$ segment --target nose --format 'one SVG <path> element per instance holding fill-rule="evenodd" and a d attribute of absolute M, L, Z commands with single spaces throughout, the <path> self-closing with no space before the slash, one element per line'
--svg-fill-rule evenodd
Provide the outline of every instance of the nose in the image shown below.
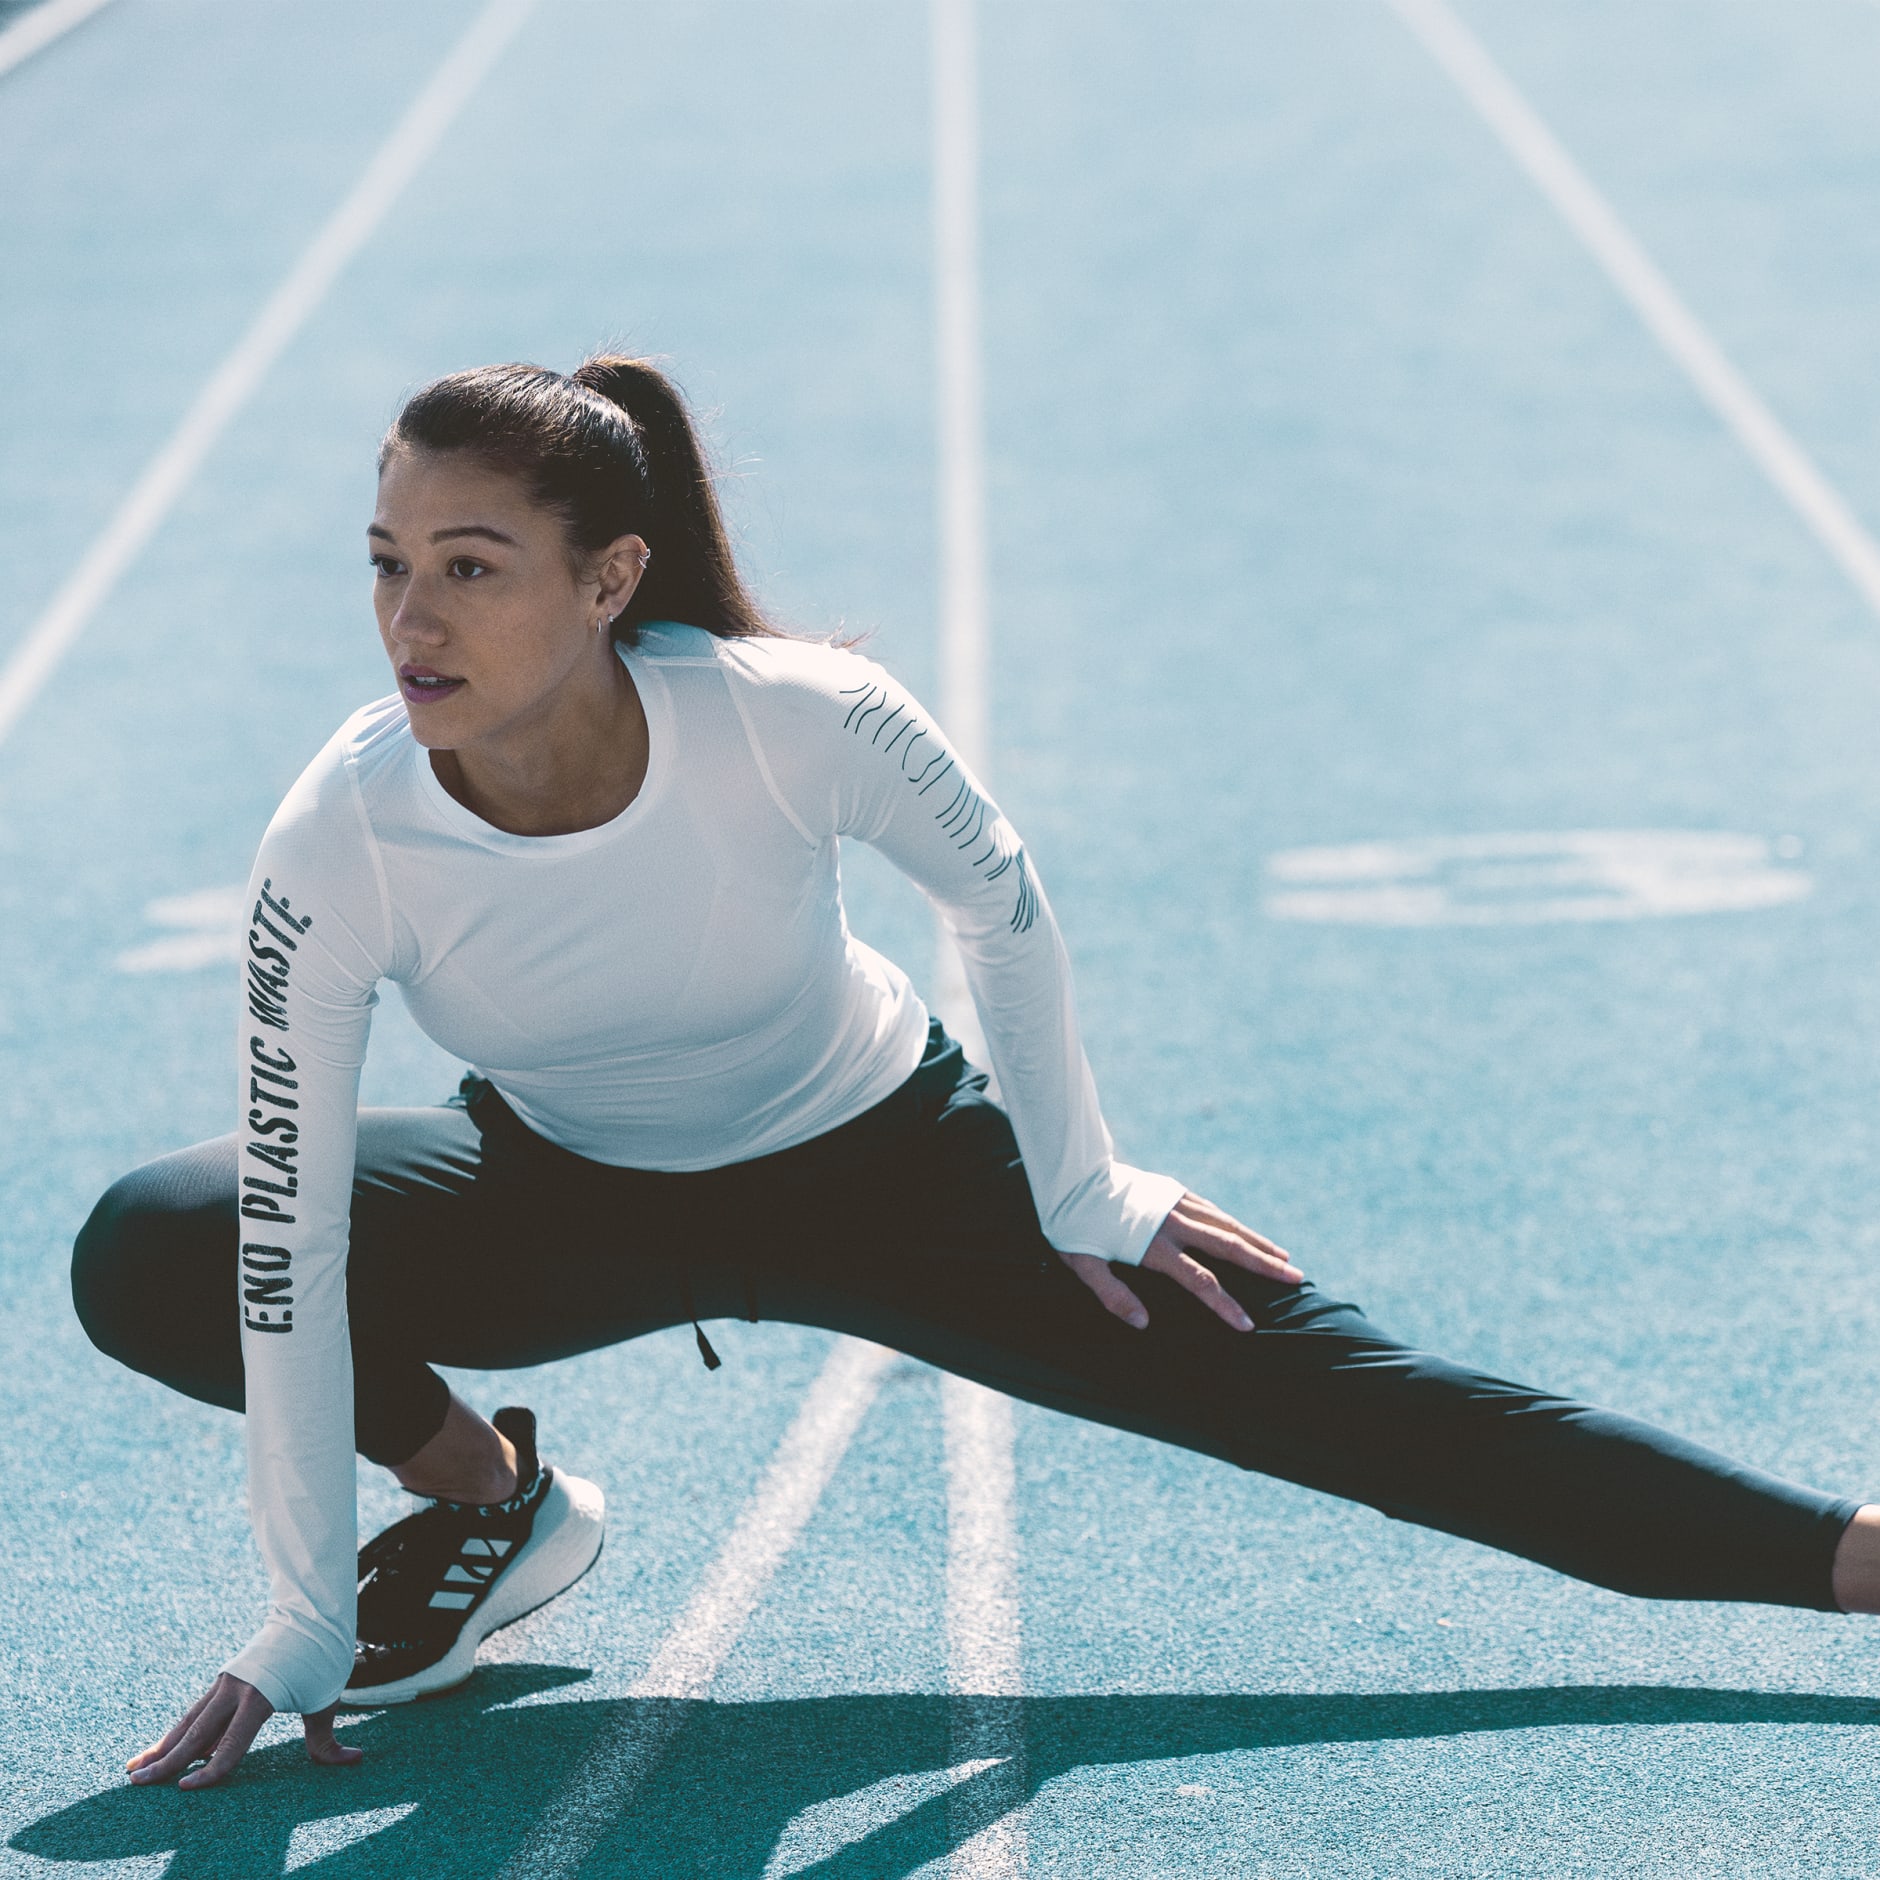
<path fill-rule="evenodd" d="M 389 636 L 396 640 L 434 646 L 442 643 L 448 636 L 447 624 L 429 603 L 422 582 L 414 580 L 408 582 L 388 626 Z"/>

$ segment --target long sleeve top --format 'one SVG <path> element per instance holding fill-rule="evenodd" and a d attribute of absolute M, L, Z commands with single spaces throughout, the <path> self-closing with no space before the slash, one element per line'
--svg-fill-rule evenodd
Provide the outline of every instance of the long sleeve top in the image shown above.
<path fill-rule="evenodd" d="M 352 1383 L 345 1282 L 358 1082 L 379 981 L 395 981 L 423 1031 L 487 1078 L 529 1128 L 578 1155 L 615 1166 L 678 1171 L 717 1167 L 790 1147 L 859 1115 L 902 1083 L 922 1057 L 928 1014 L 903 972 L 848 931 L 839 888 L 839 839 L 853 836 L 885 854 L 929 895 L 955 939 L 1046 1237 L 1059 1249 L 1139 1262 L 1182 1185 L 1117 1160 L 1078 1034 L 1067 954 L 1020 838 L 920 705 L 881 666 L 851 651 L 792 639 L 719 639 L 691 626 L 660 624 L 621 654 L 646 710 L 651 755 L 640 793 L 609 823 L 569 835 L 521 837 L 488 825 L 443 789 L 396 696 L 354 713 L 300 776 L 267 829 L 251 881 L 239 1024 L 241 1296 L 250 1510 L 271 1586 L 264 1628 L 227 1666 L 283 1710 L 312 1711 L 335 1701 L 351 1670 L 356 1612 Z"/>

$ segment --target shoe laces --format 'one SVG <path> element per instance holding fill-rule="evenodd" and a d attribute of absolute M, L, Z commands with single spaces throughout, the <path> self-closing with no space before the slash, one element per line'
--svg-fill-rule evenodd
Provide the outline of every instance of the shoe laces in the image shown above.
<path fill-rule="evenodd" d="M 485 1504 L 433 1500 L 367 1541 L 358 1556 L 360 1601 L 372 1608 L 374 1632 L 382 1634 L 388 1624 L 416 1622 L 423 1614 L 444 1618 L 467 1611 L 501 1570 L 521 1538 L 515 1531 L 515 1520 L 539 1489 L 543 1473 L 538 1475 L 504 1502 Z"/>

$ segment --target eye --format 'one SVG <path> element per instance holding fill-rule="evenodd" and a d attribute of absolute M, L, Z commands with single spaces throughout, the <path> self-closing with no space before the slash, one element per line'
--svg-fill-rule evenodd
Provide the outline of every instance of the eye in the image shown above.
<path fill-rule="evenodd" d="M 404 572 L 403 565 L 390 555 L 374 553 L 369 556 L 369 562 L 380 579 L 392 578 Z"/>
<path fill-rule="evenodd" d="M 447 571 L 453 578 L 468 581 L 478 579 L 490 571 L 487 565 L 469 557 L 456 557 L 447 564 Z"/>

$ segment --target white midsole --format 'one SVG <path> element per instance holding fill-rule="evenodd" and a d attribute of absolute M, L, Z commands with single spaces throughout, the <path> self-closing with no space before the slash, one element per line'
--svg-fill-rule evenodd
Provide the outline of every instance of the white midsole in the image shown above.
<path fill-rule="evenodd" d="M 471 1675 L 481 1640 L 563 1592 L 586 1572 L 601 1551 L 604 1529 L 604 1496 L 599 1486 L 556 1469 L 535 1519 L 530 1538 L 499 1578 L 484 1603 L 471 1613 L 451 1650 L 442 1659 L 405 1679 L 345 1690 L 340 1701 L 364 1707 L 400 1703 L 453 1686 Z"/>

